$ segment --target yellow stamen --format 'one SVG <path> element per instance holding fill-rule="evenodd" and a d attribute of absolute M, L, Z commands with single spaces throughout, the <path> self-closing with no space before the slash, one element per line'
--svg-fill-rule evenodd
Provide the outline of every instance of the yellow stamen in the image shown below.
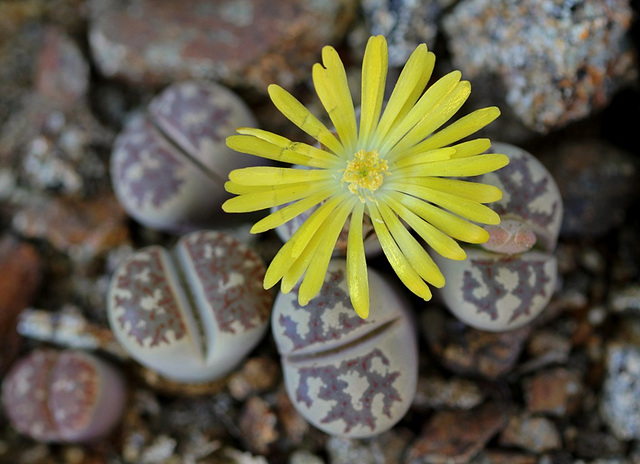
<path fill-rule="evenodd" d="M 371 193 L 376 191 L 383 183 L 383 175 L 388 169 L 388 164 L 386 159 L 379 160 L 379 155 L 377 151 L 366 151 L 363 149 L 355 153 L 355 158 L 347 162 L 347 166 L 342 178 L 342 182 L 349 182 L 348 188 L 350 192 L 359 196 L 360 200 L 364 203 L 365 197 L 372 199 Z"/>

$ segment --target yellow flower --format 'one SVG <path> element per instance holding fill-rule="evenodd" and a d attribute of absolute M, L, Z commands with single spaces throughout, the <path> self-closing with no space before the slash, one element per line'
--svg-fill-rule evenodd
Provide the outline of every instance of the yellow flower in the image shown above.
<path fill-rule="evenodd" d="M 369 291 L 362 228 L 364 213 L 369 216 L 384 253 L 400 279 L 411 291 L 426 300 L 431 298 L 430 286 L 441 287 L 446 283 L 440 270 L 407 226 L 437 252 L 454 260 L 466 259 L 465 252 L 454 239 L 471 243 L 482 243 L 488 240 L 488 232 L 470 221 L 486 224 L 499 224 L 499 215 L 483 204 L 499 200 L 503 194 L 496 187 L 447 177 L 475 176 L 499 169 L 509 162 L 504 154 L 482 154 L 491 146 L 488 139 L 479 138 L 452 145 L 493 121 L 500 113 L 496 106 L 477 110 L 438 131 L 458 110 L 470 95 L 470 85 L 457 70 L 447 74 L 424 91 L 434 67 L 435 57 L 423 43 L 411 54 L 382 113 L 384 89 L 387 71 L 387 43 L 383 36 L 369 38 L 363 61 L 360 120 L 358 125 L 344 67 L 335 49 L 328 46 L 322 49 L 322 64 L 314 64 L 312 75 L 316 91 L 334 126 L 336 135 L 289 93 L 277 85 L 271 85 L 268 90 L 273 103 L 290 121 L 319 142 L 319 148 L 255 128 L 240 128 L 237 135 L 227 137 L 227 145 L 236 151 L 306 167 L 302 169 L 279 167 L 251 167 L 232 171 L 224 188 L 236 195 L 222 206 L 226 212 L 250 212 L 290 203 L 256 223 L 250 231 L 258 233 L 280 226 L 303 212 L 320 205 L 283 246 L 270 264 L 264 280 L 265 289 L 281 281 L 282 292 L 289 292 L 302 277 L 298 302 L 304 306 L 320 291 L 336 241 L 346 221 L 350 219 L 347 243 L 347 278 L 351 301 L 356 312 L 364 319 L 369 314 Z"/>

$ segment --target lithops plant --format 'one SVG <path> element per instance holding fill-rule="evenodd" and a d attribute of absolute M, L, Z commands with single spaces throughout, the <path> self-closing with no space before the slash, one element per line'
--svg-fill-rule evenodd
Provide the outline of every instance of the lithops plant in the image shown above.
<path fill-rule="evenodd" d="M 126 401 L 126 386 L 123 375 L 111 365 L 95 356 L 84 352 L 72 350 L 60 351 L 49 349 L 40 349 L 31 353 L 17 362 L 5 377 L 2 387 L 2 403 L 12 425 L 20 432 L 36 440 L 46 442 L 90 442 L 105 436 L 116 426 L 122 415 Z"/>
<path fill-rule="evenodd" d="M 235 368 L 262 338 L 266 331 L 272 304 L 272 294 L 261 287 L 265 271 L 264 263 L 253 250 L 230 235 L 213 231 L 197 231 L 182 237 L 171 251 L 159 246 L 152 246 L 140 250 L 119 265 L 112 278 L 108 295 L 108 313 L 110 325 L 118 340 L 134 359 L 170 379 L 185 382 L 204 382 L 222 377 Z"/>
<path fill-rule="evenodd" d="M 151 101 L 146 114 L 132 118 L 115 141 L 111 159 L 112 184 L 120 203 L 132 217 L 143 225 L 161 230 L 183 232 L 202 228 L 218 222 L 222 212 L 219 205 L 229 197 L 223 186 L 229 172 L 251 162 L 250 157 L 236 153 L 226 146 L 224 138 L 240 126 L 255 124 L 255 119 L 243 101 L 228 89 L 218 84 L 190 81 L 172 85 Z"/>
<path fill-rule="evenodd" d="M 458 318 L 470 325 L 483 330 L 496 331 L 508 330 L 523 326 L 539 315 L 547 305 L 556 286 L 557 274 L 557 260 L 553 254 L 559 234 L 562 217 L 562 200 L 556 183 L 545 167 L 531 154 L 513 145 L 494 143 L 493 150 L 508 155 L 510 163 L 501 170 L 480 176 L 478 181 L 496 186 L 504 192 L 502 199 L 489 205 L 501 216 L 501 225 L 487 227 L 490 237 L 489 241 L 483 245 L 484 249 L 465 247 L 467 259 L 463 261 L 451 261 L 434 256 L 446 278 L 446 285 L 438 291 L 447 306 Z"/>
<path fill-rule="evenodd" d="M 418 368 L 416 335 L 407 303 L 382 275 L 369 268 L 371 295 L 371 310 L 369 318 L 363 320 L 352 310 L 346 280 L 346 262 L 341 259 L 332 259 L 319 296 L 303 307 L 298 304 L 296 288 L 287 294 L 280 293 L 276 298 L 272 320 L 272 329 L 282 361 L 286 390 L 296 409 L 313 425 L 331 435 L 357 438 L 374 436 L 391 428 L 405 415 L 415 395 Z"/>

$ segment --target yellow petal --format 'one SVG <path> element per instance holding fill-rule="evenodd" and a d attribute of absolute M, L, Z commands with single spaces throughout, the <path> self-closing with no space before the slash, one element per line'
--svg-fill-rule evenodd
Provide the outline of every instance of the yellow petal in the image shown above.
<path fill-rule="evenodd" d="M 373 142 L 373 146 L 379 146 L 391 129 L 399 123 L 411 109 L 422 94 L 431 76 L 435 62 L 435 55 L 427 50 L 426 44 L 420 44 L 414 51 L 409 58 L 400 75 L 381 118 L 376 131 Z"/>
<path fill-rule="evenodd" d="M 454 239 L 425 220 L 400 203 L 391 196 L 387 196 L 386 200 L 391 208 L 395 211 L 398 216 L 403 220 L 430 246 L 441 255 L 450 259 L 457 260 L 462 260 L 466 258 L 466 253 Z"/>
<path fill-rule="evenodd" d="M 277 185 L 265 187 L 270 190 L 265 190 L 253 193 L 249 193 L 232 198 L 228 200 L 222 205 L 222 209 L 226 212 L 247 212 L 256 211 L 294 201 L 309 195 L 314 194 L 328 187 L 327 183 L 306 183 L 288 184 L 283 187 Z"/>
<path fill-rule="evenodd" d="M 309 241 L 313 236 L 314 232 L 319 228 L 341 203 L 343 203 L 346 197 L 345 195 L 339 195 L 330 199 L 319 207 L 300 227 L 292 239 L 296 242 L 291 252 L 291 256 L 295 258 L 299 256 L 307 245 Z M 296 237 L 298 234 L 300 238 Z"/>
<path fill-rule="evenodd" d="M 415 145 L 430 135 L 450 119 L 460 108 L 465 103 L 471 92 L 471 87 L 469 81 L 462 81 L 457 84 L 455 88 L 442 99 L 432 106 L 425 110 L 421 118 L 417 123 L 390 151 L 386 158 L 390 160 L 402 155 L 405 150 Z"/>
<path fill-rule="evenodd" d="M 448 193 L 418 185 L 406 184 L 401 184 L 394 185 L 395 190 L 417 197 L 440 206 L 467 219 L 477 222 L 488 224 L 499 224 L 500 218 L 498 214 L 489 208 L 477 202 L 456 196 Z"/>
<path fill-rule="evenodd" d="M 228 180 L 224 185 L 225 190 L 230 193 L 237 195 L 241 195 L 245 194 L 258 192 L 265 191 L 265 186 L 250 186 L 237 184 Z"/>
<path fill-rule="evenodd" d="M 288 92 L 279 86 L 272 83 L 268 88 L 268 92 L 274 104 L 282 114 L 302 130 L 311 136 L 334 153 L 340 156 L 344 157 L 345 153 L 342 145 L 330 131 L 303 105 Z"/>
<path fill-rule="evenodd" d="M 496 107 L 489 107 L 477 110 L 465 116 L 434 134 L 432 136 L 416 145 L 410 150 L 417 153 L 424 151 L 442 147 L 458 141 L 476 132 L 490 123 L 500 115 L 500 110 Z"/>
<path fill-rule="evenodd" d="M 425 117 L 433 114 L 431 111 L 435 108 L 453 92 L 460 82 L 461 74 L 459 71 L 453 71 L 440 79 L 426 90 L 426 91 L 410 111 L 390 132 L 384 139 L 379 149 L 379 153 L 388 153 L 394 145 Z"/>
<path fill-rule="evenodd" d="M 399 169 L 394 172 L 394 178 L 401 182 L 402 177 L 411 177 L 440 176 L 451 177 L 474 176 L 483 174 L 497 170 L 507 165 L 509 161 L 508 156 L 501 154 L 484 154 L 476 156 L 446 160 L 435 162 L 421 164 Z"/>
<path fill-rule="evenodd" d="M 347 271 L 347 280 L 351 302 L 357 314 L 364 319 L 368 318 L 370 305 L 369 294 L 369 289 L 366 258 L 365 255 L 363 237 L 363 220 L 364 204 L 358 201 L 352 213 L 349 230 L 346 261 Z"/>
<path fill-rule="evenodd" d="M 369 39 L 365 51 L 362 69 L 361 106 L 360 125 L 359 136 L 360 148 L 369 149 L 369 141 L 376 128 L 379 119 L 384 97 L 385 82 L 387 73 L 388 60 L 386 39 L 382 36 L 376 36 Z"/>
<path fill-rule="evenodd" d="M 317 259 L 316 254 L 320 247 L 327 244 L 331 236 L 332 230 L 336 227 L 341 230 L 347 217 L 340 212 L 345 210 L 347 214 L 353 199 L 345 196 L 341 198 L 341 202 L 337 207 L 332 210 L 332 215 L 327 217 L 319 226 L 310 230 L 310 237 L 301 253 L 296 257 L 292 257 L 292 264 L 289 269 L 284 275 L 282 279 L 281 289 L 284 293 L 288 293 L 295 285 L 309 267 L 313 260 Z M 342 222 L 339 224 L 341 215 L 343 216 Z M 335 246 L 336 237 L 331 248 Z M 303 300 L 305 303 L 309 300 Z"/>
<path fill-rule="evenodd" d="M 313 254 L 314 249 L 309 247 L 317 246 L 318 242 L 312 242 L 313 237 L 319 229 L 323 227 L 326 219 L 335 209 L 339 204 L 347 199 L 345 195 L 331 198 L 320 206 L 298 229 L 293 235 L 280 249 L 273 259 L 265 274 L 264 283 L 264 288 L 269 289 L 282 279 L 290 270 L 294 264 L 298 263 L 298 268 L 309 253 Z M 287 291 L 299 280 L 299 276 L 293 280 Z M 306 265 L 300 269 L 300 276 L 305 271 Z M 293 253 L 294 247 L 301 250 L 294 255 Z"/>
<path fill-rule="evenodd" d="M 306 182 L 316 182 L 331 179 L 335 174 L 328 170 L 285 168 L 266 166 L 257 166 L 233 170 L 229 175 L 230 180 L 237 184 L 255 186 L 278 185 Z"/>
<path fill-rule="evenodd" d="M 483 153 L 489 149 L 491 145 L 490 139 L 485 138 L 481 138 L 457 144 L 450 147 L 455 149 L 455 153 L 451 158 L 462 158 L 466 157 L 473 156 Z"/>
<path fill-rule="evenodd" d="M 422 279 L 439 288 L 444 287 L 445 280 L 442 273 L 436 264 L 416 239 L 409 232 L 389 207 L 382 200 L 378 204 L 378 209 L 393 238 L 403 254 Z"/>
<path fill-rule="evenodd" d="M 251 229 L 251 233 L 255 234 L 264 232 L 271 229 L 278 227 L 304 212 L 315 206 L 326 199 L 331 193 L 333 189 L 326 189 L 315 194 L 302 199 L 277 210 L 270 214 L 253 225 Z"/>
<path fill-rule="evenodd" d="M 452 147 L 445 147 L 443 148 L 437 149 L 414 155 L 410 157 L 404 156 L 395 161 L 395 168 L 400 168 L 424 163 L 428 163 L 436 161 L 448 160 L 455 156 L 456 150 Z"/>
<path fill-rule="evenodd" d="M 298 300 L 301 305 L 305 305 L 318 294 L 322 287 L 327 270 L 329 262 L 337 240 L 342 230 L 348 216 L 358 200 L 356 196 L 352 196 L 337 209 L 335 213 L 327 223 L 326 231 L 322 236 L 318 235 L 317 239 L 320 243 L 307 269 L 299 291 Z"/>
<path fill-rule="evenodd" d="M 431 300 L 432 294 L 428 286 L 416 271 L 411 265 L 392 237 L 377 209 L 376 204 L 370 201 L 367 205 L 369 214 L 371 217 L 373 226 L 379 240 L 384 253 L 392 267 L 400 279 L 408 289 L 425 300 Z"/>
<path fill-rule="evenodd" d="M 338 54 L 333 47 L 325 46 L 322 51 L 323 66 L 319 64 L 315 64 L 312 69 L 312 77 L 316 91 L 338 134 L 346 151 L 350 152 L 354 151 L 357 134 L 355 115 L 353 103 L 349 89 L 345 70 Z"/>
<path fill-rule="evenodd" d="M 486 230 L 456 215 L 450 213 L 429 203 L 410 195 L 406 195 L 399 192 L 389 192 L 386 194 L 391 196 L 396 200 L 429 223 L 430 223 L 443 232 L 455 239 L 469 243 L 484 243 L 489 239 L 489 235 Z"/>
<path fill-rule="evenodd" d="M 340 159 L 335 154 L 307 144 L 300 142 L 291 141 L 285 137 L 257 128 L 238 128 L 237 133 L 244 135 L 251 135 L 257 138 L 265 141 L 284 149 L 284 151 L 291 152 L 311 158 L 311 161 L 324 161 L 332 163 Z M 317 167 L 327 167 L 325 163 Z"/>
<path fill-rule="evenodd" d="M 492 185 L 454 179 L 435 177 L 421 177 L 417 178 L 410 178 L 403 180 L 406 182 L 438 190 L 481 203 L 487 203 L 497 201 L 502 198 L 502 191 L 498 188 Z"/>
<path fill-rule="evenodd" d="M 248 135 L 233 135 L 226 138 L 226 143 L 228 147 L 236 151 L 256 156 L 267 159 L 295 164 L 310 165 L 311 158 L 282 148 L 267 141 Z"/>

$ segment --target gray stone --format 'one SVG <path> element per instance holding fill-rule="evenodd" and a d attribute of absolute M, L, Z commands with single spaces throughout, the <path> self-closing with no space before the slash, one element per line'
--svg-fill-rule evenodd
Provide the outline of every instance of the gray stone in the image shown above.
<path fill-rule="evenodd" d="M 483 73 L 498 74 L 506 89 L 506 100 L 520 119 L 529 127 L 542 133 L 587 116 L 606 105 L 619 87 L 635 78 L 636 73 L 633 55 L 626 35 L 632 21 L 632 11 L 628 0 L 589 0 L 585 1 L 565 0 L 463 0 L 443 22 L 455 65 L 472 80 Z"/>
<path fill-rule="evenodd" d="M 364 0 L 361 2 L 364 17 L 371 35 L 384 35 L 388 40 L 389 66 L 402 66 L 413 51 L 420 43 L 426 43 L 429 48 L 433 47 L 438 30 L 437 26 L 443 7 L 453 2 L 449 0 L 431 0 L 427 1 L 407 0 Z"/>
<path fill-rule="evenodd" d="M 338 42 L 351 20 L 355 2 L 343 0 L 300 2 L 288 0 L 228 0 L 212 2 L 208 0 L 187 0 L 180 2 L 169 0 L 136 0 L 129 2 L 114 0 L 94 0 L 89 3 L 91 14 L 89 41 L 97 67 L 103 75 L 140 85 L 160 86 L 180 79 L 191 78 L 221 80 L 230 85 L 251 86 L 265 92 L 267 85 L 275 82 L 288 87 L 310 74 L 310 65 L 315 61 L 322 46 Z"/>
<path fill-rule="evenodd" d="M 637 346 L 624 344 L 610 344 L 607 350 L 605 362 L 606 366 L 606 371 L 600 403 L 600 411 L 603 419 L 609 427 L 616 438 L 623 440 L 636 439 L 640 438 L 640 350 Z"/>

